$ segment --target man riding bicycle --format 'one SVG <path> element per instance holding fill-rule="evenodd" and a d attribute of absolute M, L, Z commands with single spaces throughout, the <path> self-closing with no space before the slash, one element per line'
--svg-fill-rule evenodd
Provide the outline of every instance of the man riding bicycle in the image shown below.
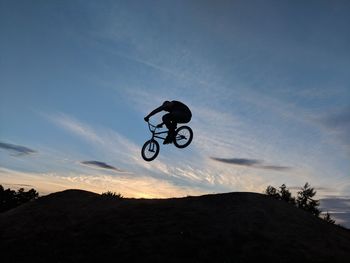
<path fill-rule="evenodd" d="M 173 100 L 175 101 L 166 101 L 159 107 L 155 109 L 144 118 L 145 121 L 148 122 L 150 117 L 162 111 L 164 111 L 169 112 L 163 116 L 162 119 L 162 123 L 157 126 L 161 127 L 164 123 L 168 129 L 168 134 L 163 143 L 164 144 L 168 144 L 173 142 L 174 138 L 175 131 L 177 126 L 177 123 L 189 123 L 192 117 L 192 114 L 190 110 L 184 103 L 177 101 Z"/>

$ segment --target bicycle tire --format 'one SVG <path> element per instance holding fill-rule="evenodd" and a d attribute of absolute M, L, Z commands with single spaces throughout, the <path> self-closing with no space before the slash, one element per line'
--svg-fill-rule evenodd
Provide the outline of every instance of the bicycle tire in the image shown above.
<path fill-rule="evenodd" d="M 192 141 L 193 137 L 193 133 L 192 129 L 188 126 L 180 126 L 175 132 L 175 138 L 173 144 L 178 148 L 184 148 L 188 146 Z M 185 142 L 183 145 L 182 142 Z M 186 141 L 183 141 L 184 140 Z"/>
<path fill-rule="evenodd" d="M 152 139 L 147 141 L 146 141 L 143 146 L 141 152 L 142 157 L 145 161 L 149 161 L 148 162 L 153 160 L 158 156 L 160 149 L 159 143 L 156 140 Z M 148 153 L 151 153 L 149 157 Z M 153 147 L 152 145 L 153 143 Z"/>

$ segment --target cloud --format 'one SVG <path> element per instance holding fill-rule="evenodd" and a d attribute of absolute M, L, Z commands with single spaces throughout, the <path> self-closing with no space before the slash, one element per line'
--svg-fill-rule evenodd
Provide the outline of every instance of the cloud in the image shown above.
<path fill-rule="evenodd" d="M 313 188 L 317 191 L 321 191 L 325 193 L 332 192 L 336 191 L 335 190 L 334 188 L 321 186 L 315 186 L 317 187 L 312 186 L 312 188 Z M 292 186 L 288 188 L 291 190 L 301 190 L 304 185 L 300 186 Z"/>
<path fill-rule="evenodd" d="M 263 169 L 279 171 L 291 170 L 291 167 L 274 165 L 265 165 L 263 164 L 264 162 L 260 160 L 253 159 L 237 158 L 223 158 L 211 157 L 211 159 L 216 161 L 231 164 L 238 165 L 256 168 Z"/>
<path fill-rule="evenodd" d="M 103 143 L 103 139 L 99 136 L 97 134 L 93 129 L 77 120 L 76 120 L 69 116 L 61 113 L 53 116 L 49 116 L 47 115 L 48 118 L 56 124 L 65 129 L 71 132 L 88 141 L 101 144 Z"/>
<path fill-rule="evenodd" d="M 348 228 L 350 228 L 350 199 L 349 195 L 344 197 L 329 197 L 321 199 L 320 200 L 320 208 L 324 213 L 327 212 L 335 219 L 337 224 L 340 224 Z"/>
<path fill-rule="evenodd" d="M 111 170 L 122 173 L 126 172 L 125 171 L 115 167 L 103 162 L 97 161 L 81 161 L 80 164 L 90 167 L 95 168 L 100 168 L 104 169 Z"/>
<path fill-rule="evenodd" d="M 2 184 L 5 186 L 18 188 L 19 187 L 24 187 L 28 188 L 31 187 L 35 187 L 33 185 L 27 184 L 21 184 L 18 183 L 14 184 Z"/>
<path fill-rule="evenodd" d="M 241 165 L 247 166 L 251 166 L 262 163 L 260 162 L 262 161 L 251 159 L 233 158 L 230 159 L 226 158 L 219 158 L 211 157 L 211 159 L 222 162 L 227 163 Z"/>
<path fill-rule="evenodd" d="M 108 128 L 98 127 L 100 128 L 93 127 L 78 120 L 66 114 L 61 113 L 51 115 L 45 114 L 46 118 L 50 121 L 67 131 L 83 140 L 87 142 L 91 145 L 100 150 L 105 154 L 109 156 L 112 155 L 114 156 L 117 155 L 119 160 L 130 161 L 130 160 L 134 161 L 134 157 L 139 154 L 139 146 L 134 143 L 119 133 L 115 131 Z"/>
<path fill-rule="evenodd" d="M 14 153 L 14 155 L 18 156 L 29 155 L 35 153 L 36 153 L 36 151 L 27 147 L 23 146 L 6 143 L 0 142 L 0 148 L 10 151 Z"/>

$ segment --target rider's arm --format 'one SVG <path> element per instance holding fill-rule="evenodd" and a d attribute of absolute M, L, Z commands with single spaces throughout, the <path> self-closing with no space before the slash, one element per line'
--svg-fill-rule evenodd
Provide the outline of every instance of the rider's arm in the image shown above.
<path fill-rule="evenodd" d="M 152 116 L 162 111 L 163 109 L 164 111 L 164 107 L 163 105 L 159 107 L 154 110 L 145 117 L 145 120 L 147 120 Z"/>

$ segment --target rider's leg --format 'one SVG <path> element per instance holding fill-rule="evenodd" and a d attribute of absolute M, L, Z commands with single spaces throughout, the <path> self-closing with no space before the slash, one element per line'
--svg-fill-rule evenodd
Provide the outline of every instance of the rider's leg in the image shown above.
<path fill-rule="evenodd" d="M 176 122 L 174 122 L 172 113 L 167 113 L 169 114 L 165 114 L 162 118 L 164 124 L 165 124 L 169 131 L 168 130 L 168 135 L 164 141 L 164 144 L 171 143 L 173 140 L 174 135 L 176 127 Z"/>
<path fill-rule="evenodd" d="M 174 130 L 176 127 L 176 122 L 175 125 L 173 121 L 173 117 L 172 113 L 167 113 L 169 114 L 165 114 L 162 118 L 164 124 L 165 124 L 169 131 Z"/>

